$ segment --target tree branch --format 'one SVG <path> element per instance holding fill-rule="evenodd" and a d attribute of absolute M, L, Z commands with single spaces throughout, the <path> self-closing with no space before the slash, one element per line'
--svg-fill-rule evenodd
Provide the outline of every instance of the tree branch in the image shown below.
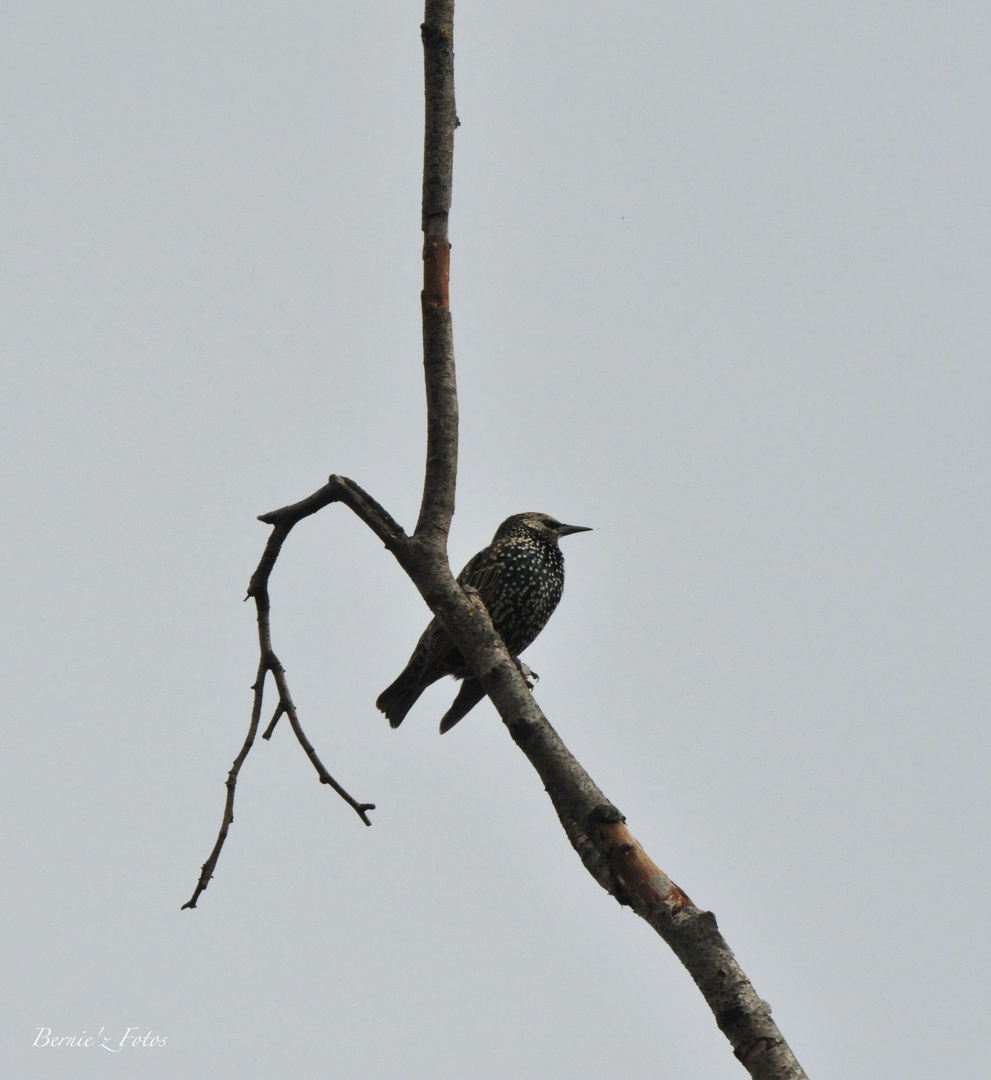
<path fill-rule="evenodd" d="M 436 253 L 449 250 L 446 229 L 452 179 L 454 112 L 453 67 L 453 0 L 427 0 L 423 33 L 427 106 L 423 197 L 424 259 L 424 361 L 428 407 L 428 459 L 420 519 L 410 545 L 422 559 L 405 552 L 400 561 L 483 685 L 513 737 L 540 775 L 571 843 L 594 878 L 621 903 L 631 907 L 665 939 L 694 978 L 736 1054 L 753 1077 L 763 1080 L 799 1080 L 805 1075 L 770 1015 L 770 1007 L 758 997 L 718 930 L 714 915 L 700 909 L 656 867 L 627 829 L 622 815 L 608 800 L 569 751 L 537 706 L 521 672 L 506 650 L 478 596 L 467 596 L 451 577 L 445 552 L 423 546 L 428 526 L 436 531 L 429 539 L 445 545 L 452 512 L 457 451 L 457 402 L 447 285 L 449 263 Z"/>
<path fill-rule="evenodd" d="M 421 298 L 423 351 L 427 405 L 427 450 L 423 493 L 415 534 L 418 541 L 428 544 L 446 561 L 446 542 L 454 510 L 458 447 L 458 413 L 451 317 L 449 307 L 450 245 L 448 241 L 448 217 L 451 201 L 454 133 L 457 123 L 454 90 L 453 39 L 453 0 L 427 0 L 421 32 L 424 53 L 425 125 L 421 226 L 424 233 L 423 259 L 424 274 Z"/>
<path fill-rule="evenodd" d="M 453 513 L 457 462 L 457 397 L 448 289 L 450 248 L 447 225 L 451 194 L 455 110 L 453 72 L 453 0 L 426 0 L 423 38 L 426 106 L 422 220 L 424 235 L 423 339 L 428 433 L 424 488 L 416 529 L 410 537 L 380 505 L 352 481 L 336 476 L 306 499 L 260 517 L 274 527 L 248 590 L 258 609 L 260 659 L 249 733 L 228 777 L 226 809 L 218 838 L 188 907 L 192 907 L 209 880 L 233 817 L 233 800 L 237 774 L 253 742 L 261 714 L 263 677 L 271 670 L 279 689 L 279 702 L 265 737 L 284 712 L 322 779 L 340 793 L 366 822 L 370 804 L 358 804 L 328 775 L 299 726 L 282 667 L 270 646 L 268 580 L 284 541 L 296 523 L 333 502 L 342 501 L 369 526 L 396 558 L 441 622 L 490 697 L 509 732 L 539 774 L 571 844 L 594 879 L 616 899 L 642 917 L 664 938 L 691 974 L 744 1067 L 758 1080 L 802 1080 L 805 1074 L 718 930 L 713 914 L 698 908 L 650 859 L 626 827 L 625 820 L 573 756 L 537 706 L 523 675 L 494 629 L 479 595 L 462 591 L 451 574 L 445 547 Z"/>
<path fill-rule="evenodd" d="M 328 785 L 354 809 L 365 825 L 372 825 L 366 813 L 375 808 L 375 804 L 358 802 L 328 772 L 302 728 L 289 688 L 285 670 L 272 648 L 268 583 L 283 544 L 294 526 L 300 521 L 333 502 L 345 502 L 389 545 L 403 536 L 402 529 L 381 506 L 357 485 L 343 477 L 331 476 L 326 485 L 301 501 L 264 515 L 260 519 L 273 526 L 260 561 L 250 581 L 246 598 L 255 599 L 259 642 L 259 664 L 253 686 L 253 701 L 248 733 L 228 775 L 225 804 L 217 840 L 201 871 L 192 896 L 182 907 L 193 909 L 212 877 L 234 818 L 233 812 L 236 786 L 240 769 L 254 743 L 263 705 L 265 677 L 271 671 L 278 691 L 278 704 L 262 739 L 269 740 L 282 714 L 288 717 L 294 734 L 316 770 L 321 783 Z"/>

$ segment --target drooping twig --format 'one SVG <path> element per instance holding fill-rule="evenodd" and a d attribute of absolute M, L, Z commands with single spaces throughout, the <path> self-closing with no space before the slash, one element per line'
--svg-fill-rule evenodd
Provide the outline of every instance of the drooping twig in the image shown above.
<path fill-rule="evenodd" d="M 327 784 L 354 809 L 365 825 L 372 825 L 367 813 L 376 805 L 357 801 L 328 772 L 304 732 L 289 690 L 285 670 L 272 647 L 268 583 L 284 541 L 297 523 L 333 502 L 343 500 L 387 540 L 403 531 L 386 512 L 357 485 L 343 477 L 331 476 L 324 487 L 297 503 L 262 516 L 261 520 L 273 525 L 261 559 L 250 581 L 247 598 L 255 599 L 259 646 L 259 664 L 253 689 L 253 700 L 248 735 L 226 779 L 227 791 L 220 829 L 213 849 L 203 866 L 194 892 L 182 909 L 193 908 L 212 877 L 232 823 L 235 793 L 239 771 L 254 743 L 263 705 L 265 679 L 270 672 L 277 686 L 278 704 L 262 738 L 268 740 L 282 714 L 288 717 L 294 734 L 316 770 L 321 783 Z"/>
<path fill-rule="evenodd" d="M 234 761 L 226 782 L 227 791 L 221 825 L 215 845 L 203 866 L 196 886 L 190 900 L 183 905 L 181 909 L 194 908 L 201 893 L 207 888 L 225 842 L 233 817 L 234 796 L 239 771 L 254 742 L 260 717 L 262 698 L 260 688 L 265 676 L 264 666 L 260 662 L 255 685 L 251 688 L 255 691 L 253 706 L 247 735 L 240 751 Z"/>

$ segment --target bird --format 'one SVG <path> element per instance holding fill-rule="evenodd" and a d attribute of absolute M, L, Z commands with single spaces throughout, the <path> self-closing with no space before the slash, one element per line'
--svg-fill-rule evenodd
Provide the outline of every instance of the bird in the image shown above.
<path fill-rule="evenodd" d="M 509 653 L 515 659 L 538 636 L 561 599 L 564 580 L 564 558 L 557 541 L 563 536 L 591 530 L 584 526 L 567 525 L 544 513 L 526 512 L 510 516 L 498 528 L 491 543 L 469 561 L 458 576 L 458 584 L 477 591 Z M 433 619 L 421 636 L 407 664 L 396 680 L 379 695 L 375 705 L 385 714 L 393 728 L 397 728 L 425 689 L 447 674 L 464 681 L 452 705 L 440 722 L 440 733 L 446 733 L 485 697 L 485 691 L 437 618 Z"/>

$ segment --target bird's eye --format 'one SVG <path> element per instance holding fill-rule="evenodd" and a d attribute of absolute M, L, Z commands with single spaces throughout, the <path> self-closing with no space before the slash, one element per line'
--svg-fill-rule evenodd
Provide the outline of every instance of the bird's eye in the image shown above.
<path fill-rule="evenodd" d="M 556 519 L 550 518 L 546 518 L 542 520 L 541 524 L 545 527 L 552 530 L 557 528 L 560 523 Z"/>

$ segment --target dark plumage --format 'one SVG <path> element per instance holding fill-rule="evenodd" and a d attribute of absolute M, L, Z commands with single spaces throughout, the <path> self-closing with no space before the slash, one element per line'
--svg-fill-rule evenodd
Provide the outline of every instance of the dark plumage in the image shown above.
<path fill-rule="evenodd" d="M 491 544 L 473 557 L 457 577 L 460 585 L 476 588 L 510 654 L 516 658 L 540 633 L 562 596 L 564 577 L 564 559 L 557 543 L 560 537 L 589 529 L 585 527 L 565 525 L 545 514 L 531 512 L 511 516 L 498 528 Z M 387 717 L 392 727 L 397 727 L 426 688 L 447 674 L 464 681 L 454 702 L 441 721 L 440 730 L 445 733 L 486 696 L 481 684 L 472 676 L 462 656 L 436 618 L 427 626 L 402 674 L 378 697 L 377 706 Z"/>

